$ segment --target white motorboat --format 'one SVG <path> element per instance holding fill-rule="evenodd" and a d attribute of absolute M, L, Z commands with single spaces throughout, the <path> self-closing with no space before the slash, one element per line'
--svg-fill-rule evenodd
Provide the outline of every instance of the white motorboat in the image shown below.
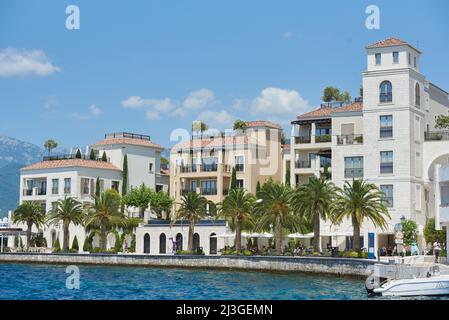
<path fill-rule="evenodd" d="M 365 285 L 367 292 L 372 295 L 393 296 L 418 296 L 441 295 L 449 295 L 449 270 L 446 266 L 433 264 L 425 266 L 414 266 L 403 264 L 395 264 L 393 265 L 377 265 L 374 272 L 367 278 Z"/>
<path fill-rule="evenodd" d="M 440 275 L 438 276 L 432 276 L 424 278 L 406 279 L 401 279 L 391 280 L 387 281 L 379 287 L 372 290 L 376 294 L 380 294 L 384 296 L 418 296 L 441 295 L 449 295 L 449 275 Z"/>

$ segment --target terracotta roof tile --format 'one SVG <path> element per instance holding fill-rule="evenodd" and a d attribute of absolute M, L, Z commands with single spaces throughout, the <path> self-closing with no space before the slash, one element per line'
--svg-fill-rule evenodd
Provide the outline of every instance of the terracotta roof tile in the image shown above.
<path fill-rule="evenodd" d="M 279 125 L 270 121 L 258 120 L 254 121 L 249 121 L 245 122 L 247 128 L 256 127 L 262 127 L 260 126 L 267 127 L 277 129 L 282 129 L 282 126 Z"/>
<path fill-rule="evenodd" d="M 366 46 L 367 49 L 374 48 L 386 47 L 402 45 L 407 45 L 420 52 L 419 50 L 412 46 L 407 42 L 401 39 L 392 37 L 379 41 L 375 42 Z"/>
<path fill-rule="evenodd" d="M 57 168 L 61 168 L 78 167 L 100 169 L 121 171 L 121 170 L 112 164 L 108 162 L 92 160 L 76 159 L 65 159 L 63 160 L 56 160 L 44 161 L 40 162 L 21 168 L 22 171 L 31 170 L 48 169 Z"/>
<path fill-rule="evenodd" d="M 358 111 L 362 111 L 363 107 L 363 103 L 361 102 L 355 102 L 348 104 L 341 107 L 321 107 L 311 111 L 298 116 L 297 119 L 302 120 L 322 118 L 329 118 L 331 117 L 333 113 L 345 112 Z"/>
<path fill-rule="evenodd" d="M 136 139 L 128 138 L 108 138 L 99 141 L 92 146 L 102 146 L 107 145 L 124 144 L 142 146 L 155 148 L 160 149 L 164 149 L 164 147 L 160 145 L 149 140 Z"/>
<path fill-rule="evenodd" d="M 172 150 L 187 149 L 211 148 L 215 148 L 225 146 L 239 145 L 250 144 L 255 144 L 257 143 L 256 139 L 250 137 L 245 135 L 239 135 L 237 136 L 227 136 L 222 138 L 220 137 L 214 137 L 213 139 L 209 137 L 200 138 L 196 138 L 192 140 L 188 140 L 177 144 L 172 147 Z"/>

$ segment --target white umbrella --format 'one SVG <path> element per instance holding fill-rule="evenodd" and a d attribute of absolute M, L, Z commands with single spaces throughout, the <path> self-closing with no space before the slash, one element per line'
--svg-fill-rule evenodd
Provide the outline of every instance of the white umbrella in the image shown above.
<path fill-rule="evenodd" d="M 226 233 L 222 233 L 224 234 L 221 234 L 210 236 L 212 238 L 231 238 L 235 237 L 235 234 L 229 233 L 231 234 Z"/>
<path fill-rule="evenodd" d="M 312 238 L 314 237 L 314 233 L 300 234 L 302 233 L 293 233 L 288 235 L 289 238 L 302 238 L 306 239 L 308 238 Z"/>
<path fill-rule="evenodd" d="M 242 237 L 251 238 L 269 238 L 273 237 L 273 235 L 269 233 L 265 232 L 267 233 L 242 233 Z"/>

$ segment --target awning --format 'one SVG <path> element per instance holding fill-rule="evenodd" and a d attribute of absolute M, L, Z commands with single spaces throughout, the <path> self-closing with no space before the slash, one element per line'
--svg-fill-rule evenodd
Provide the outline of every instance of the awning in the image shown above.
<path fill-rule="evenodd" d="M 311 233 L 304 234 L 298 233 L 293 233 L 288 235 L 288 238 L 301 238 L 305 239 L 312 238 L 314 237 L 314 233 L 313 232 Z"/>

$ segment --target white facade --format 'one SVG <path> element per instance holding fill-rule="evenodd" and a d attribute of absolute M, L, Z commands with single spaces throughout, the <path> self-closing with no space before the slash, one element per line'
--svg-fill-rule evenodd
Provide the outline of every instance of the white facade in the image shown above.
<path fill-rule="evenodd" d="M 420 52 L 404 42 L 398 45 L 374 46 L 367 47 L 367 71 L 363 72 L 363 103 L 317 110 L 293 121 L 291 156 L 292 183 L 305 183 L 311 174 L 318 175 L 320 171 L 313 170 L 313 164 L 308 164 L 308 168 L 299 168 L 301 163 L 295 166 L 295 161 L 307 158 L 307 154 L 311 152 L 317 154 L 330 151 L 332 180 L 336 185 L 342 187 L 346 181 L 360 176 L 391 194 L 387 205 L 392 218 L 389 222 L 388 230 L 379 230 L 366 220 L 363 225 L 364 247 L 367 247 L 367 232 L 376 232 L 376 246 L 395 246 L 392 241 L 393 227 L 403 217 L 416 221 L 421 231 L 419 243 L 422 250 L 425 246 L 422 230 L 428 218 L 434 215 L 433 202 L 432 171 L 435 163 L 447 163 L 449 155 L 449 136 L 442 134 L 442 140 L 433 141 L 436 115 L 447 114 L 449 110 L 448 93 L 427 81 L 419 69 Z M 331 142 L 316 143 L 314 133 L 319 125 L 324 125 L 331 129 Z M 323 222 L 323 228 L 333 228 L 335 235 L 352 232 L 351 221 L 346 221 L 339 226 L 331 226 L 329 222 Z M 340 237 L 334 236 L 331 244 L 344 248 L 348 237 Z M 326 237 L 322 237 L 323 245 L 331 240 Z M 309 143 L 307 137 L 310 131 L 311 138 Z M 304 128 L 309 128 L 304 136 Z"/>

